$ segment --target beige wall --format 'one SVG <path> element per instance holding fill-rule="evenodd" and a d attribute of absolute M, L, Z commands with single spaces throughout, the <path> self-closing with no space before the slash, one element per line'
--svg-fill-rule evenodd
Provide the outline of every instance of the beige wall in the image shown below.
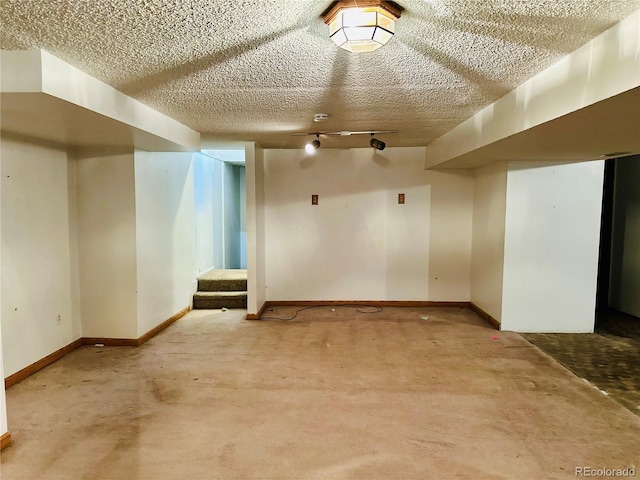
<path fill-rule="evenodd" d="M 73 186 L 73 163 L 65 150 L 52 148 L 3 137 L 1 141 L 2 183 L 2 327 L 4 366 L 4 374 L 8 376 L 79 338 L 80 331 L 75 217 L 69 213 L 75 209 L 75 198 Z"/>
<path fill-rule="evenodd" d="M 604 162 L 557 164 L 546 162 L 510 162 L 508 169 L 505 229 L 504 280 L 502 315 L 502 329 L 525 332 L 592 332 L 594 328 Z"/>
<path fill-rule="evenodd" d="M 5 434 L 8 430 L 7 414 L 6 405 L 6 397 L 4 383 L 0 388 L 0 436 Z M 3 353 L 2 342 L 1 327 L 0 330 L 0 379 L 4 379 L 4 366 Z M 1 307 L 1 300 L 0 305 Z"/>
<path fill-rule="evenodd" d="M 5 378 L 4 375 L 4 355 L 2 343 L 2 320 L 3 316 L 2 309 L 2 277 L 1 273 L 2 269 L 2 253 L 1 242 L 0 244 L 0 380 Z M 5 389 L 3 384 L 0 388 L 0 436 L 5 434 L 8 430 Z M 2 237 L 2 191 L 3 191 L 2 182 L 0 182 L 0 240 Z M 2 159 L 0 155 L 0 180 L 2 177 Z M 2 151 L 2 146 L 0 143 L 0 154 Z"/>
<path fill-rule="evenodd" d="M 377 154 L 371 149 L 319 149 L 313 157 L 300 150 L 265 150 L 265 202 L 266 282 L 267 300 L 415 300 L 468 301 L 470 293 L 469 272 L 470 267 L 473 178 L 467 173 L 428 172 L 423 169 L 424 148 L 390 148 Z M 406 205 L 397 205 L 398 193 L 405 193 Z M 319 194 L 319 206 L 311 206 L 311 194 Z"/>
<path fill-rule="evenodd" d="M 136 315 L 136 230 L 134 156 L 132 151 L 130 154 L 97 157 L 79 158 L 77 164 L 77 188 L 82 327 L 83 337 L 137 338 Z"/>
<path fill-rule="evenodd" d="M 2 249 L 2 325 L 4 374 L 8 376 L 82 337 L 137 338 L 190 305 L 195 285 L 196 267 L 195 252 L 195 205 L 192 154 L 134 152 L 116 155 L 72 155 L 67 151 L 4 136 L 2 140 Z"/>
<path fill-rule="evenodd" d="M 505 161 L 475 169 L 474 205 L 473 214 L 473 238 L 471 280 L 471 301 L 483 310 L 500 322 L 502 315 L 502 302 L 505 229 L 506 196 L 507 182 L 507 165 Z"/>
<path fill-rule="evenodd" d="M 265 249 L 265 176 L 264 163 L 265 153 L 262 148 L 258 147 L 253 142 L 247 142 L 245 146 L 246 203 L 247 264 L 248 314 L 256 314 L 263 305 L 266 299 L 265 274 L 266 270 Z"/>
<path fill-rule="evenodd" d="M 429 277 L 429 300 L 438 301 L 470 301 L 471 289 L 470 278 L 472 235 L 473 197 L 474 180 L 472 171 L 456 170 L 444 171 L 429 171 L 424 179 L 431 188 L 430 216 Z"/>
<path fill-rule="evenodd" d="M 196 289 L 196 240 L 195 225 L 196 219 L 192 153 L 162 153 L 135 151 L 135 188 L 137 260 L 137 337 L 141 336 L 178 312 L 191 305 L 193 293 Z"/>

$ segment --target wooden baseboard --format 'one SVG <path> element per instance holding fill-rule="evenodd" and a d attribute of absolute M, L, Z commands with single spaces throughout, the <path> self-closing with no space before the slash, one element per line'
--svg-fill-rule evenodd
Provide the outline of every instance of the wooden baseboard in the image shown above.
<path fill-rule="evenodd" d="M 261 317 L 269 302 L 265 302 L 262 306 L 258 311 L 257 314 L 247 314 L 245 318 L 248 320 L 259 320 Z"/>
<path fill-rule="evenodd" d="M 298 307 L 321 306 L 355 306 L 362 307 L 366 306 L 383 307 L 447 307 L 470 308 L 470 302 L 425 301 L 406 301 L 376 300 L 364 301 L 360 300 L 350 301 L 343 300 L 335 301 L 319 301 L 307 300 L 303 301 L 297 300 L 284 300 L 280 301 L 266 301 L 257 314 L 247 314 L 246 318 L 249 320 L 259 320 L 267 307 L 278 307 L 287 306 Z"/>
<path fill-rule="evenodd" d="M 450 302 L 428 301 L 400 301 L 378 300 L 372 300 L 364 301 L 360 300 L 350 301 L 300 301 L 296 300 L 288 301 L 267 301 L 264 306 L 342 306 L 349 306 L 347 305 L 362 306 L 391 307 L 452 307 L 469 308 L 469 302 Z"/>
<path fill-rule="evenodd" d="M 137 339 L 96 337 L 83 337 L 82 340 L 84 345 L 89 345 L 102 344 L 105 346 L 114 346 L 137 347 L 149 340 L 188 313 L 191 309 L 191 307 L 186 307 L 179 312 L 146 333 Z"/>
<path fill-rule="evenodd" d="M 184 316 L 192 309 L 188 306 L 159 325 L 155 327 L 148 332 L 137 339 L 137 346 L 141 345 L 153 337 Z"/>
<path fill-rule="evenodd" d="M 480 316 L 485 320 L 492 326 L 497 330 L 501 330 L 501 325 L 499 321 L 490 315 L 482 309 L 472 302 L 471 301 L 468 307 Z"/>
<path fill-rule="evenodd" d="M 141 345 L 182 317 L 191 310 L 189 306 L 179 312 L 137 339 L 97 337 L 83 337 L 76 340 L 70 344 L 43 358 L 15 373 L 5 378 L 5 390 L 58 360 L 69 353 L 82 346 L 92 346 L 97 344 L 101 344 L 105 346 L 117 346 L 136 347 Z"/>
<path fill-rule="evenodd" d="M 1 436 L 0 437 L 0 451 L 5 449 L 6 448 L 11 445 L 12 442 L 11 435 L 8 431 Z"/>
<path fill-rule="evenodd" d="M 99 344 L 106 346 L 117 346 L 134 347 L 138 346 L 138 340 L 136 339 L 117 338 L 99 337 L 82 337 L 83 345 L 89 346 L 93 346 Z"/>
<path fill-rule="evenodd" d="M 15 373 L 5 378 L 5 389 L 6 389 L 53 363 L 79 347 L 83 345 L 83 339 L 78 339 L 66 346 L 52 353 Z"/>

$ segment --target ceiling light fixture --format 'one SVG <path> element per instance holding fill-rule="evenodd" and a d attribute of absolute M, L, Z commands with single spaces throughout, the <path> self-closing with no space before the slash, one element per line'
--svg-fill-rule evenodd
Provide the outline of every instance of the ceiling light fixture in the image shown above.
<path fill-rule="evenodd" d="M 327 136 L 340 136 L 363 135 L 386 134 L 393 134 L 397 133 L 397 130 L 376 130 L 356 131 L 352 131 L 345 130 L 341 131 L 334 131 L 330 132 L 326 131 L 304 132 L 300 132 L 292 133 L 292 136 L 316 136 L 320 135 Z"/>
<path fill-rule="evenodd" d="M 374 134 L 371 134 L 370 146 L 376 149 L 381 151 L 385 149 L 386 147 L 386 143 L 373 137 Z"/>
<path fill-rule="evenodd" d="M 307 143 L 305 146 L 305 151 L 309 154 L 314 154 L 316 150 L 320 148 L 321 144 L 319 140 L 319 134 L 316 134 L 316 139 L 311 142 Z"/>
<path fill-rule="evenodd" d="M 371 52 L 386 44 L 395 33 L 395 23 L 400 17 L 402 9 L 392 2 L 380 0 L 342 0 L 334 3 L 323 16 L 324 22 L 329 25 L 330 37 L 337 46 L 351 52 Z"/>
<path fill-rule="evenodd" d="M 380 151 L 386 149 L 386 143 L 373 137 L 377 134 L 393 134 L 397 133 L 397 130 L 379 130 L 357 131 L 350 131 L 344 130 L 342 131 L 337 131 L 329 132 L 325 131 L 307 132 L 297 132 L 292 134 L 292 136 L 308 136 L 312 135 L 316 137 L 316 139 L 306 144 L 305 149 L 308 154 L 313 154 L 316 150 L 320 148 L 321 144 L 319 140 L 319 135 L 332 136 L 370 135 L 371 135 L 370 146 Z"/>

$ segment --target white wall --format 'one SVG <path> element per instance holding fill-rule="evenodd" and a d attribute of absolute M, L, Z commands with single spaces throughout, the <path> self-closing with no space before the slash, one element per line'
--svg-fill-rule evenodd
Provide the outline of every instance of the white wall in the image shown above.
<path fill-rule="evenodd" d="M 594 324 L 604 162 L 587 162 L 561 165 L 538 162 L 510 162 L 508 169 L 506 213 L 502 329 L 525 332 L 593 332 Z"/>
<path fill-rule="evenodd" d="M 135 199 L 137 256 L 137 337 L 141 336 L 191 304 L 193 294 L 196 289 L 195 278 L 197 272 L 195 227 L 196 219 L 192 156 L 197 156 L 190 153 L 158 153 L 135 151 Z"/>
<path fill-rule="evenodd" d="M 6 396 L 4 384 L 3 380 L 0 388 L 0 436 L 5 434 L 8 430 L 8 426 L 6 404 Z M 4 373 L 4 364 L 3 355 L 2 340 L 1 327 L 0 330 L 0 380 L 2 380 L 5 378 Z M 0 305 L 1 307 L 1 300 Z"/>
<path fill-rule="evenodd" d="M 75 243 L 75 224 L 68 212 L 74 197 L 69 188 L 70 166 L 67 152 L 3 137 L 1 141 L 2 183 L 2 327 L 4 363 L 4 374 L 10 375 L 74 341 L 80 337 L 77 298 L 77 258 L 71 258 Z"/>
<path fill-rule="evenodd" d="M 136 230 L 134 158 L 133 152 L 128 154 L 98 157 L 78 158 L 76 171 L 78 208 L 78 217 L 82 326 L 83 337 L 137 338 L 136 320 L 137 316 L 136 297 Z"/>
<path fill-rule="evenodd" d="M 240 268 L 240 200 L 239 173 L 239 167 L 233 165 L 229 163 L 224 163 L 223 179 L 223 193 L 224 197 L 223 208 L 224 232 L 225 258 L 224 265 L 226 269 L 236 269 Z"/>
<path fill-rule="evenodd" d="M 267 252 L 266 247 L 266 211 L 265 186 L 264 150 L 254 144 L 255 168 L 255 180 L 254 184 L 255 188 L 255 228 L 257 245 L 255 261 L 256 271 L 255 281 L 256 285 L 256 305 L 261 306 L 266 300 L 266 256 Z"/>
<path fill-rule="evenodd" d="M 265 181 L 264 160 L 265 154 L 262 148 L 258 147 L 252 142 L 246 142 L 245 147 L 246 210 L 247 254 L 247 285 L 248 289 L 247 304 L 248 314 L 256 314 L 266 301 L 266 271 L 265 248 Z M 269 252 L 270 257 L 273 252 Z"/>
<path fill-rule="evenodd" d="M 243 166 L 239 168 L 240 208 L 240 269 L 247 269 L 247 246 L 246 223 L 246 188 L 245 167 Z"/>
<path fill-rule="evenodd" d="M 224 171 L 225 169 L 224 162 L 216 158 L 212 159 L 213 179 L 212 187 L 213 209 L 213 264 L 214 268 L 221 269 L 225 269 L 225 248 L 224 221 Z"/>
<path fill-rule="evenodd" d="M 213 184 L 213 159 L 207 155 L 194 154 L 193 159 L 194 185 L 196 220 L 196 245 L 197 273 L 204 272 L 214 267 L 214 237 Z"/>
<path fill-rule="evenodd" d="M 507 162 L 499 162 L 475 170 L 474 200 L 473 215 L 473 236 L 471 278 L 471 301 L 499 322 L 501 321 L 502 303 L 506 200 L 507 178 Z"/>
<path fill-rule="evenodd" d="M 2 179 L 3 210 L 2 317 L 5 374 L 10 375 L 81 337 L 137 338 L 191 304 L 197 270 L 195 247 L 195 199 L 191 153 L 159 154 L 137 152 L 123 155 L 70 157 L 66 151 L 2 138 L 2 162 L 5 173 Z"/>
<path fill-rule="evenodd" d="M 446 173 L 423 170 L 424 148 L 390 148 L 377 154 L 371 149 L 319 149 L 313 157 L 300 150 L 265 150 L 265 157 L 266 290 L 268 300 L 413 300 L 468 301 L 470 293 L 469 272 L 470 267 L 473 178 L 466 172 Z M 319 206 L 311 206 L 311 194 L 319 194 Z M 406 204 L 397 205 L 398 193 L 405 193 Z M 247 192 L 252 187 L 247 180 Z"/>
<path fill-rule="evenodd" d="M 70 290 L 72 314 L 72 329 L 74 338 L 80 338 L 82 335 L 82 316 L 81 307 L 80 274 L 79 241 L 78 216 L 77 187 L 77 162 L 75 153 L 71 152 L 68 155 L 67 165 L 68 199 L 69 237 L 71 290 Z"/>
<path fill-rule="evenodd" d="M 439 301 L 470 301 L 470 281 L 473 205 L 473 190 L 474 182 L 473 173 L 469 171 L 449 171 L 431 172 L 425 177 L 431 189 L 430 214 L 429 279 L 428 300 Z"/>
<path fill-rule="evenodd" d="M 0 436 L 5 434 L 8 430 L 6 403 L 6 398 L 4 382 L 0 386 Z M 5 378 L 4 373 L 4 355 L 2 344 L 2 322 L 1 320 L 3 316 L 2 311 L 2 296 L 0 293 L 0 382 Z M 2 192 L 3 191 L 2 182 L 0 182 L 0 240 L 2 237 Z M 0 144 L 0 178 L 2 178 L 2 151 L 3 151 L 1 143 Z M 0 273 L 2 270 L 2 248 L 0 243 Z M 2 292 L 2 275 L 0 275 L 0 292 Z"/>
<path fill-rule="evenodd" d="M 616 159 L 615 179 L 613 241 L 611 282 L 610 305 L 626 313 L 640 317 L 640 172 L 640 156 Z"/>

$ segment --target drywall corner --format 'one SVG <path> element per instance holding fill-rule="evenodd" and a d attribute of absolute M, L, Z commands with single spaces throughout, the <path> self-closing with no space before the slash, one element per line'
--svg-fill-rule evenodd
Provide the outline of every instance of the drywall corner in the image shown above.
<path fill-rule="evenodd" d="M 266 300 L 265 275 L 265 206 L 264 183 L 264 150 L 252 142 L 246 142 L 245 147 L 246 210 L 247 256 L 247 276 L 248 298 L 247 308 L 248 314 L 256 314 Z"/>
<path fill-rule="evenodd" d="M 502 311 L 503 277 L 507 178 L 507 162 L 500 162 L 479 168 L 474 171 L 475 179 L 473 209 L 473 223 L 471 281 L 471 302 L 501 323 Z"/>

